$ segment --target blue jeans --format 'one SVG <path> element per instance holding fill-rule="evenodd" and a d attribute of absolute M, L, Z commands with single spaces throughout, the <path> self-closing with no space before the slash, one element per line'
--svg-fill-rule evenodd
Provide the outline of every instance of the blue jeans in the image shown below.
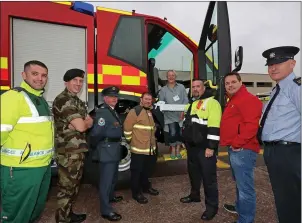
<path fill-rule="evenodd" d="M 174 123 L 167 124 L 169 131 L 169 145 L 175 147 L 173 146 L 181 145 L 182 143 L 182 138 L 181 140 L 182 134 L 181 129 L 178 122 L 172 122 Z"/>
<path fill-rule="evenodd" d="M 254 171 L 257 155 L 257 153 L 251 150 L 247 149 L 241 149 L 241 151 L 236 152 L 229 148 L 229 157 L 233 175 L 234 179 L 236 183 L 236 187 L 237 199 L 235 207 L 237 212 L 239 216 L 237 223 L 252 223 L 254 222 L 256 207 L 256 195 L 254 185 Z"/>

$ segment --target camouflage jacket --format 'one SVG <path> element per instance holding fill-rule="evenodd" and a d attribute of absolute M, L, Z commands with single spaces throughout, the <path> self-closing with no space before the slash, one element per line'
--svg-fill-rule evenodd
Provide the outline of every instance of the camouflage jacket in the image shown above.
<path fill-rule="evenodd" d="M 60 154 L 68 154 L 84 152 L 88 152 L 85 133 L 81 133 L 76 130 L 69 129 L 68 125 L 69 125 L 72 120 L 77 118 L 81 118 L 85 119 L 87 112 L 84 102 L 75 95 L 72 94 L 66 89 L 58 95 L 55 99 L 53 103 L 52 110 L 54 118 L 55 130 L 55 140 L 56 152 Z"/>

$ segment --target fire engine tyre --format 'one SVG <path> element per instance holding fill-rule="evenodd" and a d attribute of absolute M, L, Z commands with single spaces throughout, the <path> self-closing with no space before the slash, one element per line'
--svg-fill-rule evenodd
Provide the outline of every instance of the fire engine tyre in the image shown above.
<path fill-rule="evenodd" d="M 121 143 L 122 155 L 122 159 L 119 164 L 119 172 L 123 172 L 128 170 L 130 169 L 131 157 L 130 146 L 127 142 L 125 138 L 123 138 Z"/>

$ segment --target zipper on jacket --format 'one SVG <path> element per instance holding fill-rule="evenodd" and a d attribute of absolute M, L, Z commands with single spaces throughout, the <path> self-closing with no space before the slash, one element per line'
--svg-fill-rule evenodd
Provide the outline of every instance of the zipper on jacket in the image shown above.
<path fill-rule="evenodd" d="M 240 123 L 238 126 L 238 134 L 240 134 Z"/>

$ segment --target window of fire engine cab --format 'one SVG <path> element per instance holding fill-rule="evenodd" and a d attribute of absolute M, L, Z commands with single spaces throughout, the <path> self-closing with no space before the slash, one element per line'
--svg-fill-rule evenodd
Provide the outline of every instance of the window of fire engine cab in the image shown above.
<path fill-rule="evenodd" d="M 211 80 L 214 86 L 215 84 L 216 86 L 218 79 L 217 81 L 218 73 L 218 49 L 217 30 L 217 4 L 215 4 L 215 6 L 211 20 L 210 26 L 209 27 L 206 45 L 205 50 L 206 58 L 206 62 L 207 80 Z"/>
<path fill-rule="evenodd" d="M 110 48 L 109 55 L 125 62 L 145 72 L 146 72 L 146 66 L 143 61 L 146 61 L 144 42 L 144 26 L 143 19 L 138 17 L 121 16 L 115 31 L 113 35 L 112 42 Z"/>
<path fill-rule="evenodd" d="M 177 82 L 184 84 L 188 92 L 190 86 L 191 74 L 193 74 L 193 64 L 192 66 L 193 53 L 181 42 L 174 36 L 162 27 L 156 24 L 148 24 L 147 28 L 148 30 L 148 59 L 153 58 L 155 59 L 154 78 L 155 83 L 155 92 L 159 92 L 157 91 L 166 84 L 167 80 L 166 75 L 167 71 L 172 69 L 176 71 L 177 75 Z"/>

